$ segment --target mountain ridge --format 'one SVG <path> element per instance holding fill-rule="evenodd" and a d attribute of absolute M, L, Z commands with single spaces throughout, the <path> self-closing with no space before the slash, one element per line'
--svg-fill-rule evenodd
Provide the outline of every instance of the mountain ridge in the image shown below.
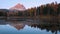
<path fill-rule="evenodd" d="M 19 10 L 22 11 L 27 9 L 24 7 L 25 6 L 19 3 L 14 6 L 9 9 L 12 10 Z"/>

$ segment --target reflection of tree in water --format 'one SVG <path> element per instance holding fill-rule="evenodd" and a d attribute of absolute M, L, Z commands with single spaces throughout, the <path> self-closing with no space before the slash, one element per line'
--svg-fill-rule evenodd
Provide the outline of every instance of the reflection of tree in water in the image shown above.
<path fill-rule="evenodd" d="M 53 25 L 41 24 L 33 24 L 29 26 L 33 27 L 37 28 L 35 27 L 42 29 L 40 30 L 46 29 L 47 32 L 51 31 L 53 33 L 57 34 L 57 31 L 60 31 L 60 25 L 52 24 Z"/>

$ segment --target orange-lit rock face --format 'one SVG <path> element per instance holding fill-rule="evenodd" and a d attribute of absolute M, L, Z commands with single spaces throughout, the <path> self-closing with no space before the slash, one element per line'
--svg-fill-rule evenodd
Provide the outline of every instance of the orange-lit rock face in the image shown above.
<path fill-rule="evenodd" d="M 16 10 L 25 10 L 25 7 L 22 5 L 18 3 L 18 4 L 13 7 L 12 7 L 9 9 Z"/>

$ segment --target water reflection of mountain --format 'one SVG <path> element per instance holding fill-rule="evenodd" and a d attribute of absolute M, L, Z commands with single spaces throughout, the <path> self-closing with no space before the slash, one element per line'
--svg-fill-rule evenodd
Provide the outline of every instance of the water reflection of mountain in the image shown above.
<path fill-rule="evenodd" d="M 0 20 L 0 25 L 4 25 L 8 24 L 12 26 L 18 30 L 23 29 L 25 25 L 26 24 L 21 23 L 17 21 L 12 21 Z"/>
<path fill-rule="evenodd" d="M 12 26 L 18 30 L 23 29 L 25 25 L 23 24 L 11 24 L 11 26 Z"/>
<path fill-rule="evenodd" d="M 57 30 L 58 31 L 60 32 L 60 25 L 56 24 L 51 25 L 53 24 L 48 25 L 50 24 L 41 24 L 35 23 L 31 24 L 33 23 L 27 24 L 21 23 L 19 24 L 12 24 L 11 26 L 15 27 L 17 30 L 23 29 L 25 26 L 26 25 L 31 26 L 32 29 L 32 27 L 36 28 L 36 27 L 42 30 L 46 30 L 47 32 L 51 31 L 53 33 L 57 34 Z"/>
<path fill-rule="evenodd" d="M 9 24 L 18 30 L 23 29 L 25 26 L 26 25 L 36 28 L 36 27 L 42 30 L 46 29 L 47 32 L 51 31 L 53 33 L 57 34 L 57 31 L 60 31 L 60 24 L 59 23 L 47 22 L 46 21 L 42 22 L 39 20 L 29 20 L 29 19 L 26 21 L 10 21 L 6 20 L 8 21 L 4 20 L 0 20 L 0 24 Z"/>

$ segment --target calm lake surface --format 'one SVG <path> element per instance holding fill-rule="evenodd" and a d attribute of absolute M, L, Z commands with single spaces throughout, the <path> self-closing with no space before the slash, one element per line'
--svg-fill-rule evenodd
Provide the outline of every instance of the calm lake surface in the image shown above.
<path fill-rule="evenodd" d="M 0 20 L 0 34 L 60 34 L 60 25 L 51 25 L 41 24 L 40 20 L 33 21 L 35 20 L 31 20 L 27 19 L 29 20 L 16 21 L 4 20 Z"/>

